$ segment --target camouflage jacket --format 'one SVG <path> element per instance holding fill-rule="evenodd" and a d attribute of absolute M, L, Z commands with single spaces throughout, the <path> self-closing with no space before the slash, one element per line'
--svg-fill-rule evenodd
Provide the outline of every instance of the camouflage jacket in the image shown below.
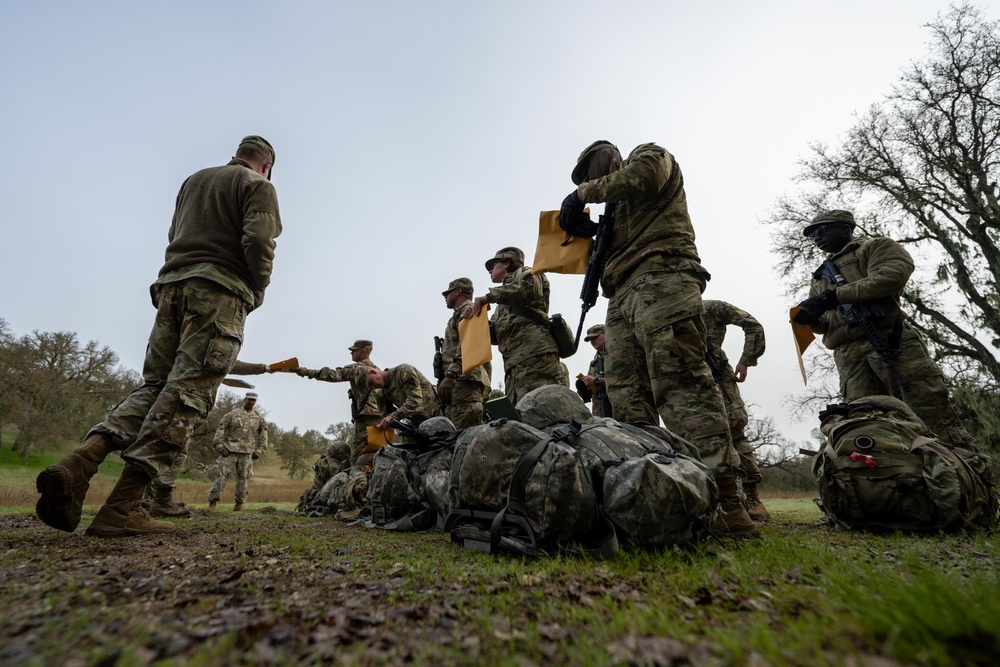
<path fill-rule="evenodd" d="M 446 373 L 451 372 L 459 379 L 467 381 L 474 381 L 482 383 L 486 387 L 490 386 L 491 380 L 492 364 L 488 362 L 472 369 L 466 374 L 462 374 L 462 361 L 461 344 L 458 326 L 465 312 L 472 308 L 473 303 L 471 300 L 458 305 L 454 310 L 446 326 L 442 351 L 442 357 Z"/>
<path fill-rule="evenodd" d="M 323 367 L 321 370 L 304 369 L 307 373 L 306 377 L 328 382 L 349 382 L 352 396 L 353 407 L 352 414 L 381 417 L 386 411 L 386 407 L 384 395 L 382 389 L 369 389 L 360 387 L 357 380 L 357 369 L 358 365 L 379 369 L 370 359 L 363 359 L 362 361 L 338 368 Z"/>
<path fill-rule="evenodd" d="M 891 331 L 893 326 L 902 316 L 900 305 L 900 295 L 914 269 L 913 259 L 903 246 L 894 240 L 883 237 L 876 237 L 859 240 L 853 240 L 839 252 L 827 256 L 839 269 L 848 284 L 836 290 L 837 301 L 842 304 L 857 304 L 871 302 L 881 307 L 885 316 L 877 323 L 884 333 Z M 834 349 L 847 342 L 864 338 L 865 334 L 859 325 L 846 325 L 838 308 L 824 313 L 817 324 L 812 327 L 815 332 L 823 334 L 823 344 L 830 349 Z M 825 279 L 813 277 L 810 288 L 810 297 L 835 286 Z"/>
<path fill-rule="evenodd" d="M 268 429 L 265 419 L 255 410 L 246 411 L 241 405 L 223 416 L 220 422 L 213 441 L 213 446 L 218 450 L 221 446 L 233 453 L 246 454 L 261 453 L 268 448 Z"/>
<path fill-rule="evenodd" d="M 237 360 L 230 372 L 230 374 L 237 375 L 254 375 L 265 374 L 267 371 L 267 364 L 261 363 L 253 363 Z"/>
<path fill-rule="evenodd" d="M 251 309 L 262 305 L 265 290 L 270 282 L 276 244 L 274 240 L 282 231 L 276 192 L 273 185 L 263 176 L 255 172 L 246 161 L 234 158 L 227 165 L 203 169 L 190 176 L 182 185 L 176 199 L 175 211 L 169 231 L 165 259 L 157 283 L 170 282 L 196 276 L 217 282 L 243 298 Z"/>
<path fill-rule="evenodd" d="M 550 285 L 544 274 L 533 275 L 529 267 L 523 267 L 508 274 L 501 286 L 489 288 L 490 302 L 496 304 L 496 309 L 491 319 L 490 327 L 506 367 L 512 366 L 526 359 L 544 354 L 558 354 L 558 350 L 547 323 L 548 319 Z M 509 306 L 518 306 L 534 312 L 544 323 L 535 321 L 513 311 Z"/>
<path fill-rule="evenodd" d="M 618 170 L 604 177 L 582 183 L 578 188 L 579 198 L 586 203 L 615 202 L 612 237 L 602 281 L 605 296 L 611 297 L 629 278 L 653 271 L 692 271 L 707 281 L 709 273 L 701 266 L 695 242 L 695 233 L 689 216 L 681 172 L 672 155 L 657 145 L 650 143 L 636 147 Z M 684 297 L 692 303 L 672 304 L 679 309 L 678 318 L 700 313 L 700 299 Z"/>
<path fill-rule="evenodd" d="M 440 415 L 440 409 L 434 387 L 422 373 L 410 364 L 403 364 L 387 369 L 389 376 L 388 385 L 383 389 L 386 399 L 397 407 L 390 413 L 392 418 L 399 420 L 407 418 L 414 424 L 418 424 L 431 417 Z"/>
<path fill-rule="evenodd" d="M 704 300 L 705 311 L 703 316 L 708 335 L 708 350 L 719 367 L 724 368 L 730 363 L 723 349 L 727 326 L 739 326 L 744 331 L 744 346 L 739 362 L 748 366 L 755 366 L 765 350 L 765 336 L 763 326 L 747 312 L 722 300 Z"/>

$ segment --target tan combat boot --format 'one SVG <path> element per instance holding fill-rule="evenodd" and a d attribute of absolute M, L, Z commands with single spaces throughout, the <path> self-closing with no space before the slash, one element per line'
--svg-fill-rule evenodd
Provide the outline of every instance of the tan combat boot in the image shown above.
<path fill-rule="evenodd" d="M 151 534 L 163 534 L 175 532 L 176 527 L 173 523 L 152 519 L 141 503 L 146 486 L 152 479 L 141 467 L 131 464 L 127 464 L 115 487 L 86 531 L 87 535 L 101 537 L 116 537 Z"/>
<path fill-rule="evenodd" d="M 79 524 L 84 500 L 89 487 L 89 481 L 97 471 L 100 464 L 115 448 L 109 435 L 105 433 L 95 433 L 85 439 L 81 446 L 58 462 L 44 469 L 36 478 L 36 489 L 41 495 L 36 505 L 36 514 L 46 524 L 54 528 L 68 532 L 73 532 Z"/>
<path fill-rule="evenodd" d="M 149 485 L 151 496 L 148 500 L 148 506 L 144 501 L 143 506 L 147 508 L 151 516 L 158 517 L 189 517 L 193 514 L 184 504 L 175 502 L 172 497 L 173 488 L 166 486 L 161 486 L 154 482 Z"/>
<path fill-rule="evenodd" d="M 726 536 L 741 539 L 760 537 L 759 531 L 740 501 L 737 488 L 737 481 L 735 476 L 727 476 L 725 477 L 717 477 L 716 481 L 719 487 L 722 512 L 713 523 L 711 531 L 721 537 Z"/>
<path fill-rule="evenodd" d="M 747 510 L 750 517 L 755 521 L 760 522 L 769 519 L 769 514 L 766 508 L 762 502 L 758 494 L 758 483 L 748 484 L 744 483 L 744 488 L 748 507 Z"/>
<path fill-rule="evenodd" d="M 243 511 L 244 507 L 242 502 L 236 502 L 234 506 L 234 512 L 236 512 Z"/>
<path fill-rule="evenodd" d="M 213 500 L 209 502 L 208 511 L 211 512 L 215 512 L 217 508 L 218 502 L 218 501 Z"/>

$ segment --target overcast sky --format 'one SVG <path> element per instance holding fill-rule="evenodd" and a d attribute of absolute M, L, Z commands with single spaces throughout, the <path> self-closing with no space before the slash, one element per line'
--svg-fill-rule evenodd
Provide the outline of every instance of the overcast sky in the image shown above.
<path fill-rule="evenodd" d="M 921 0 L 702 2 L 423 1 L 419 2 L 7 2 L 0 5 L 0 115 L 4 152 L 0 170 L 5 248 L 0 265 L 0 313 L 14 332 L 69 330 L 113 348 L 125 366 L 139 370 L 154 315 L 147 291 L 162 263 L 175 196 L 183 179 L 200 168 L 226 163 L 244 134 L 263 134 L 277 149 L 273 175 L 284 224 L 265 305 L 249 317 L 241 360 L 272 363 L 296 355 L 304 367 L 344 366 L 355 338 L 374 339 L 373 361 L 384 367 L 410 362 L 432 377 L 433 336 L 442 334 L 449 313 L 440 294 L 452 278 L 469 276 L 480 296 L 490 284 L 483 262 L 502 246 L 517 245 L 533 256 L 539 210 L 555 209 L 572 188 L 570 173 L 579 152 L 594 139 L 610 139 L 626 155 L 637 143 L 656 142 L 673 153 L 682 167 L 701 260 L 714 276 L 704 297 L 726 300 L 756 315 L 767 331 L 767 351 L 741 388 L 754 416 L 772 415 L 787 438 L 804 442 L 815 423 L 792 421 L 782 399 L 803 389 L 787 320 L 789 301 L 775 276 L 766 231 L 759 223 L 779 196 L 796 191 L 796 166 L 812 142 L 835 143 L 852 125 L 854 113 L 883 98 L 906 63 L 924 57 L 931 34 L 922 26 L 947 10 L 947 3 Z M 350 418 L 346 386 L 275 374 L 253 379 L 269 418 L 284 428 L 319 429 Z M 552 310 L 578 322 L 581 276 L 552 276 Z M 585 347 L 567 362 L 573 375 L 585 371 L 593 354 Z M 743 334 L 732 328 L 725 348 L 738 359 Z M 604 321 L 605 299 L 588 316 L 588 324 Z M 503 382 L 502 364 L 495 349 L 494 387 Z M 986 18 L 996 19 L 995 7 L 985 2 Z"/>

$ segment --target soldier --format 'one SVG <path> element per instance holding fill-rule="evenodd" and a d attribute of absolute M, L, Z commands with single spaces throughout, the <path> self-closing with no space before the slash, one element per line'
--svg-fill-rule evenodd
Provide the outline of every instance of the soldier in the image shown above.
<path fill-rule="evenodd" d="M 252 461 L 257 460 L 268 447 L 268 429 L 266 421 L 262 415 L 255 410 L 258 395 L 254 392 L 248 392 L 241 407 L 236 408 L 228 413 L 221 419 L 213 441 L 213 446 L 219 456 L 216 462 L 217 475 L 208 494 L 209 510 L 214 512 L 225 488 L 227 476 L 231 467 L 235 471 L 236 482 L 234 511 L 242 511 L 248 495 L 248 483 L 252 475 Z"/>
<path fill-rule="evenodd" d="M 78 526 L 90 479 L 109 452 L 122 449 L 126 465 L 118 481 L 86 533 L 102 537 L 174 532 L 174 523 L 152 519 L 141 504 L 146 486 L 181 452 L 190 432 L 204 420 L 213 405 L 218 387 L 234 363 L 241 348 L 246 314 L 262 305 L 271 276 L 276 239 L 281 229 L 276 192 L 269 179 L 276 154 L 269 142 L 256 135 L 242 139 L 233 158 L 227 165 L 205 169 L 190 176 L 180 188 L 169 233 L 164 265 L 150 291 L 157 315 L 146 349 L 142 384 L 108 414 L 104 422 L 93 427 L 79 449 L 41 472 L 35 483 L 41 495 L 35 510 L 41 520 L 52 527 L 71 532 Z"/>
<path fill-rule="evenodd" d="M 314 480 L 312 487 L 303 493 L 296 510 L 297 514 L 307 512 L 318 496 L 323 487 L 334 475 L 349 468 L 352 451 L 351 445 L 345 442 L 335 442 L 328 446 L 324 454 L 313 464 Z"/>
<path fill-rule="evenodd" d="M 473 282 L 465 277 L 453 280 L 442 294 L 445 299 L 446 306 L 453 311 L 446 326 L 442 350 L 442 360 L 445 367 L 444 376 L 438 388 L 438 395 L 444 404 L 444 413 L 459 431 L 483 423 L 483 397 L 490 385 L 492 366 L 490 362 L 475 367 L 467 373 L 463 373 L 462 352 L 458 328 L 458 324 L 466 312 L 472 310 Z"/>
<path fill-rule="evenodd" d="M 605 342 L 606 338 L 605 325 L 598 324 L 590 327 L 587 331 L 583 341 L 590 343 L 596 352 L 594 359 L 590 363 L 588 374 L 578 381 L 584 385 L 586 392 L 578 391 L 585 402 L 592 401 L 592 411 L 595 417 L 612 417 L 611 405 L 607 396 L 605 376 L 606 352 Z"/>
<path fill-rule="evenodd" d="M 705 331 L 701 294 L 710 275 L 700 264 L 679 166 L 671 154 L 654 143 L 639 145 L 623 163 L 618 149 L 608 141 L 596 141 L 581 153 L 571 178 L 578 187 L 565 198 L 560 213 L 560 224 L 569 229 L 579 224 L 588 229 L 580 233 L 593 235 L 597 225 L 583 220 L 585 203 L 609 202 L 605 213 L 613 213 L 614 226 L 601 281 L 604 294 L 609 298 L 606 323 L 606 346 L 613 351 L 606 368 L 606 387 L 617 421 L 657 423 L 661 417 L 667 428 L 695 443 L 705 464 L 712 468 L 720 489 L 723 513 L 712 528 L 717 532 L 738 537 L 751 537 L 760 534 L 739 500 L 736 475 L 738 460 L 733 449 L 721 393 L 705 360 Z"/>
<path fill-rule="evenodd" d="M 718 300 L 705 300 L 705 323 L 708 333 L 706 358 L 723 395 L 726 407 L 733 444 L 739 457 L 749 515 L 756 521 L 766 520 L 768 513 L 759 497 L 758 487 L 763 479 L 752 447 L 745 434 L 745 428 L 748 422 L 748 414 L 737 384 L 745 381 L 750 366 L 755 366 L 765 349 L 765 337 L 762 325 L 748 313 L 726 302 Z M 726 327 L 731 325 L 738 326 L 744 331 L 744 346 L 739 362 L 733 369 L 722 347 L 726 334 Z"/>
<path fill-rule="evenodd" d="M 372 368 L 367 369 L 365 376 L 368 386 L 374 389 L 382 389 L 387 403 L 397 406 L 379 422 L 378 427 L 383 430 L 387 428 L 392 420 L 400 421 L 405 420 L 411 425 L 415 427 L 430 417 L 441 416 L 441 412 L 434 387 L 420 371 L 408 364 L 401 364 L 395 367 L 383 370 Z"/>
<path fill-rule="evenodd" d="M 906 322 L 900 307 L 900 296 L 914 268 L 913 260 L 904 247 L 892 239 L 881 237 L 852 239 L 856 223 L 852 213 L 844 210 L 831 210 L 819 214 L 803 230 L 804 236 L 814 242 L 836 266 L 846 283 L 839 286 L 815 272 L 810 287 L 810 296 L 800 304 L 794 320 L 823 335 L 823 344 L 833 351 L 840 379 L 840 391 L 845 402 L 872 395 L 891 395 L 904 401 L 940 439 L 954 446 L 974 448 L 973 442 L 952 406 L 940 367 L 930 358 L 919 336 Z M 838 308 L 839 304 L 872 306 L 880 315 L 873 314 L 875 328 L 888 349 L 899 353 L 888 361 L 878 352 L 859 324 L 848 324 Z"/>
<path fill-rule="evenodd" d="M 185 442 L 184 447 L 167 469 L 161 471 L 160 475 L 151 482 L 146 491 L 146 498 L 143 505 L 153 517 L 184 517 L 191 516 L 191 510 L 186 507 L 185 503 L 174 501 L 173 494 L 178 476 L 183 470 L 189 455 L 190 449 L 196 436 L 204 435 L 204 421 L 196 434 L 193 430 Z M 237 360 L 230 371 L 229 375 L 255 375 L 274 372 L 265 363 L 253 363 Z"/>
<path fill-rule="evenodd" d="M 363 468 L 371 466 L 373 459 L 373 453 L 362 454 L 368 444 L 367 427 L 376 425 L 380 422 L 385 411 L 385 403 L 382 391 L 366 388 L 362 389 L 357 380 L 359 376 L 356 371 L 359 366 L 364 370 L 378 367 L 369 359 L 374 345 L 371 340 L 358 339 L 349 349 L 353 363 L 347 366 L 332 369 L 328 367 L 316 370 L 301 367 L 295 371 L 300 376 L 328 382 L 349 382 L 352 419 L 355 429 L 352 445 L 353 449 L 352 464 Z"/>
<path fill-rule="evenodd" d="M 472 308 L 463 317 L 470 318 L 478 314 L 485 304 L 497 304 L 489 326 L 503 359 L 505 375 L 504 383 L 508 397 L 514 404 L 532 389 L 549 384 L 561 384 L 568 386 L 568 374 L 561 368 L 557 347 L 548 325 L 549 296 L 550 290 L 548 279 L 542 274 L 533 275 L 529 267 L 524 267 L 524 252 L 516 247 L 501 248 L 485 265 L 491 276 L 492 282 L 500 287 L 490 288 L 486 295 L 475 298 Z"/>

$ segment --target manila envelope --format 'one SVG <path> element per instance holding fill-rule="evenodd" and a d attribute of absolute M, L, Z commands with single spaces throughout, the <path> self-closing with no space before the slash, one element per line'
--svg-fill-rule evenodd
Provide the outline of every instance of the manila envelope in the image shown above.
<path fill-rule="evenodd" d="M 462 373 L 467 373 L 474 368 L 492 360 L 492 351 L 488 317 L 489 303 L 480 312 L 478 316 L 460 320 L 458 325 L 463 364 Z"/>
<path fill-rule="evenodd" d="M 546 273 L 575 274 L 582 275 L 586 273 L 593 244 L 593 239 L 568 235 L 559 226 L 559 211 L 541 211 L 539 217 L 539 234 L 534 258 L 531 266 L 533 274 Z"/>
<path fill-rule="evenodd" d="M 799 367 L 804 383 L 807 384 L 807 378 L 802 356 L 807 347 L 815 340 L 815 336 L 810 327 L 793 321 L 794 316 L 800 311 L 799 307 L 795 306 L 790 309 L 790 321 L 797 354 Z"/>
<path fill-rule="evenodd" d="M 299 363 L 297 357 L 293 357 L 286 360 L 273 363 L 268 366 L 271 371 L 278 372 L 291 372 L 299 368 Z"/>
<path fill-rule="evenodd" d="M 375 452 L 383 446 L 394 443 L 394 429 L 388 428 L 383 431 L 376 426 L 367 426 L 367 437 L 368 443 L 361 453 L 368 453 Z"/>

